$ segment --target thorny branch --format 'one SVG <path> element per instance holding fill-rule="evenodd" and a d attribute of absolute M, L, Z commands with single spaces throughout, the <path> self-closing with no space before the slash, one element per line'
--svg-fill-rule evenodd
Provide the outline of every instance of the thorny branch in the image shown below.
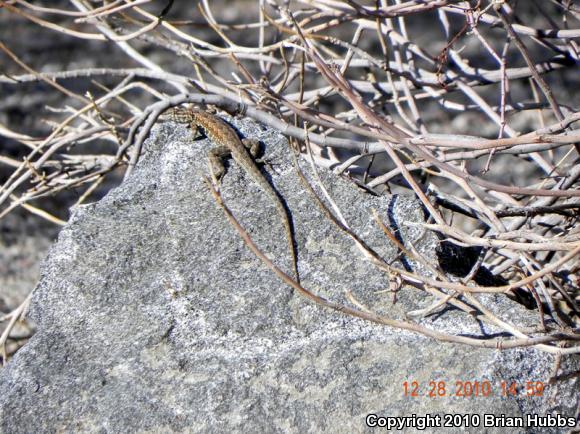
<path fill-rule="evenodd" d="M 308 151 L 320 167 L 332 168 L 377 193 L 410 190 L 421 200 L 430 217 L 425 226 L 439 234 L 442 241 L 483 249 L 477 263 L 460 281 L 451 279 L 433 258 L 417 258 L 434 270 L 434 277 L 426 278 L 389 265 L 376 264 L 410 286 L 432 293 L 439 301 L 428 312 L 448 303 L 471 314 L 474 310 L 515 337 L 512 345 L 537 345 L 543 350 L 563 353 L 578 352 L 580 248 L 579 129 L 580 113 L 574 95 L 577 84 L 579 8 L 564 0 L 534 4 L 549 20 L 532 19 L 525 2 L 429 0 L 420 2 L 397 0 L 351 1 L 259 1 L 233 22 L 223 22 L 216 7 L 204 0 L 196 10 L 168 1 L 118 0 L 96 7 L 96 2 L 73 0 L 63 9 L 21 0 L 0 0 L 0 13 L 29 22 L 45 34 L 91 42 L 109 51 L 116 47 L 128 66 L 120 69 L 95 56 L 93 65 L 41 72 L 27 53 L 5 39 L 0 42 L 0 53 L 6 66 L 0 72 L 0 87 L 7 90 L 43 82 L 63 103 L 43 115 L 50 130 L 20 131 L 0 118 L 0 136 L 21 151 L 17 155 L 0 152 L 0 166 L 8 172 L 0 188 L 0 219 L 19 207 L 59 225 L 65 221 L 43 209 L 42 199 L 74 188 L 80 193 L 77 204 L 91 199 L 93 193 L 123 171 L 128 175 L 139 158 L 141 147 L 157 117 L 165 108 L 183 103 L 210 104 L 230 112 L 252 117 L 309 146 Z M 477 292 L 503 292 L 509 294 L 517 290 L 532 293 L 544 332 L 531 337 L 515 329 L 476 301 Z M 483 286 L 473 280 L 481 266 L 505 282 L 497 286 Z M 342 306 L 330 307 L 377 322 L 399 326 L 373 314 Z M 101 143 L 107 151 L 70 152 L 86 143 Z M 19 312 L 3 317 L 10 320 L 0 342 L 2 350 Z M 365 243 L 342 228 L 359 245 Z M 329 221 L 341 224 L 328 210 Z M 560 88 L 558 80 L 568 83 L 569 88 Z"/>

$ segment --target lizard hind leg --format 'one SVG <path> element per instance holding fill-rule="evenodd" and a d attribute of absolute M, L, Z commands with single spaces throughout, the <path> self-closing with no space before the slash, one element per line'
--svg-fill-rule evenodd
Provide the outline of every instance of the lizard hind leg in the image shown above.
<path fill-rule="evenodd" d="M 224 163 L 224 159 L 228 158 L 231 154 L 230 149 L 226 146 L 218 146 L 209 151 L 208 156 L 211 171 L 213 175 L 219 182 L 224 175 L 226 171 Z"/>
<path fill-rule="evenodd" d="M 259 141 L 255 139 L 251 139 L 245 138 L 241 140 L 244 146 L 255 161 L 260 155 L 262 150 L 262 149 Z"/>
<path fill-rule="evenodd" d="M 256 163 L 260 165 L 265 165 L 273 170 L 274 170 L 274 164 L 264 157 L 263 156 L 263 150 L 262 145 L 260 141 L 256 139 L 251 139 L 245 138 L 241 140 L 244 146 L 254 161 Z M 261 156 L 263 158 L 257 158 Z"/>

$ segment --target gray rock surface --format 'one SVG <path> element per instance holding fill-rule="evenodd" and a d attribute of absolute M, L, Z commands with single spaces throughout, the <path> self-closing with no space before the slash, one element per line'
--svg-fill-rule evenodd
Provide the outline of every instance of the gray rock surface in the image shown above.
<path fill-rule="evenodd" d="M 547 387 L 542 397 L 524 397 L 526 381 L 547 381 L 555 357 L 529 349 L 496 351 L 441 343 L 407 332 L 372 324 L 312 305 L 283 284 L 251 253 L 213 200 L 201 178 L 208 172 L 205 155 L 211 144 L 206 140 L 192 141 L 192 133 L 181 125 L 161 124 L 154 129 L 133 176 L 99 202 L 77 208 L 71 221 L 61 232 L 44 265 L 30 311 L 39 331 L 0 374 L 0 432 L 5 433 L 94 432 L 366 432 L 365 417 L 372 413 L 385 417 L 434 414 L 501 415 L 523 417 L 527 414 L 574 416 L 578 406 L 577 379 Z M 242 133 L 267 143 L 267 158 L 274 166 L 264 168 L 293 211 L 303 285 L 318 294 L 346 304 L 346 290 L 364 305 L 393 318 L 404 318 L 405 312 L 430 306 L 432 297 L 413 289 L 400 290 L 395 305 L 387 292 L 388 276 L 374 268 L 351 242 L 328 222 L 300 185 L 288 160 L 286 140 L 278 133 L 255 125 L 250 121 L 232 121 Z M 225 201 L 262 250 L 288 273 L 291 269 L 283 228 L 271 201 L 235 164 L 230 164 L 221 189 Z M 322 170 L 320 176 L 351 227 L 388 261 L 398 254 L 373 221 L 370 209 L 375 207 L 385 219 L 392 199 L 367 196 L 346 181 Z M 449 309 L 422 320 L 424 325 L 446 331 L 471 335 L 493 334 L 499 331 Z M 501 304 L 516 324 L 534 324 L 538 318 L 518 305 L 500 296 L 485 296 L 481 302 Z M 456 397 L 457 381 L 490 382 L 491 396 Z M 420 220 L 420 206 L 412 198 L 397 197 L 398 221 Z M 436 237 L 413 230 L 406 233 L 428 258 L 435 254 Z M 445 382 L 447 396 L 429 398 L 430 381 Z M 518 383 L 519 396 L 501 397 L 501 381 Z M 504 432 L 506 428 L 466 429 L 438 428 L 429 432 Z M 404 396 L 404 382 L 419 384 L 419 397 Z M 563 371 L 578 370 L 578 359 L 563 358 Z M 512 432 L 539 432 L 535 429 L 517 429 Z"/>

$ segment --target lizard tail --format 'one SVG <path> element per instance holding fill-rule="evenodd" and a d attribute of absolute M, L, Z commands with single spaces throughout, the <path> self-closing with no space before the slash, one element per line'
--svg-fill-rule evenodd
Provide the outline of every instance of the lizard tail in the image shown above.
<path fill-rule="evenodd" d="M 297 247 L 295 241 L 295 232 L 292 218 L 286 204 L 280 200 L 276 203 L 278 203 L 279 212 L 282 218 L 284 224 L 289 250 L 291 257 L 293 269 L 295 276 L 296 282 L 300 285 L 300 278 L 298 270 L 298 262 Z"/>
<path fill-rule="evenodd" d="M 297 251 L 294 240 L 295 240 L 294 231 L 292 226 L 287 219 L 288 233 L 292 233 L 292 237 L 288 237 L 289 250 L 292 258 L 293 268 L 294 273 L 296 278 L 296 282 L 300 285 L 300 278 L 298 270 L 298 262 Z"/>

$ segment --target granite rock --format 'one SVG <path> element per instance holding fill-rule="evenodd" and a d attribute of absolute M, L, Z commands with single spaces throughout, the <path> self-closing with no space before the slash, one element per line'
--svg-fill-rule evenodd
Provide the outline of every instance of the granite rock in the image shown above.
<path fill-rule="evenodd" d="M 345 433 L 372 431 L 365 424 L 366 415 L 397 416 L 459 414 L 522 417 L 528 414 L 575 416 L 578 406 L 578 378 L 547 387 L 541 397 L 524 397 L 527 381 L 548 381 L 555 357 L 532 349 L 494 350 L 444 343 L 404 331 L 365 322 L 312 304 L 283 283 L 251 253 L 211 196 L 203 179 L 209 171 L 205 154 L 211 145 L 207 140 L 195 140 L 185 126 L 167 123 L 155 126 L 133 174 L 99 202 L 77 208 L 48 255 L 29 311 L 39 330 L 0 374 L 0 431 L 4 433 L 251 432 L 322 432 Z M 404 319 L 408 311 L 429 307 L 432 297 L 412 287 L 399 290 L 396 304 L 387 289 L 389 276 L 368 262 L 353 242 L 331 224 L 297 181 L 284 136 L 249 121 L 230 120 L 243 135 L 260 139 L 267 147 L 265 173 L 285 199 L 294 217 L 302 283 L 310 290 L 329 299 L 347 304 L 347 292 L 367 307 L 393 318 Z M 422 213 L 419 203 L 411 197 L 373 197 L 332 173 L 320 169 L 320 178 L 351 228 L 389 262 L 398 254 L 372 218 L 372 207 L 386 220 L 395 209 L 398 221 L 420 221 Z M 261 249 L 288 273 L 292 268 L 283 229 L 271 200 L 232 162 L 221 186 L 222 197 Z M 472 336 L 492 335 L 500 331 L 448 308 L 421 320 L 424 326 Z M 534 325 L 537 316 L 502 296 L 486 295 L 481 302 L 500 304 L 511 320 Z M 437 238 L 416 228 L 403 234 L 428 258 L 435 258 Z M 460 381 L 490 385 L 491 396 L 456 397 Z M 520 395 L 501 397 L 501 382 L 517 382 Z M 563 371 L 578 370 L 578 359 L 563 358 Z M 446 396 L 428 397 L 430 389 L 439 391 L 444 383 Z M 410 392 L 418 383 L 418 397 L 405 396 L 405 381 Z M 473 429 L 442 428 L 431 432 L 459 432 Z M 505 428 L 485 428 L 486 433 L 504 432 Z"/>

